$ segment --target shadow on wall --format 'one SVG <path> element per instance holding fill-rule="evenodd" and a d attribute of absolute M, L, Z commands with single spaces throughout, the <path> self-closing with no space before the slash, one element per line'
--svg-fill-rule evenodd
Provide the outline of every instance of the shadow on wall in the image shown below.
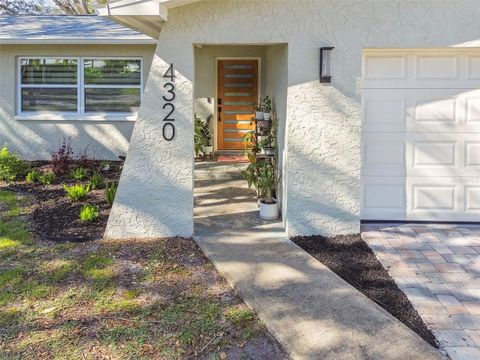
<path fill-rule="evenodd" d="M 322 85 L 317 80 L 289 87 L 289 103 L 294 100 L 295 106 L 289 109 L 288 146 L 288 207 L 289 235 L 311 235 L 315 234 L 332 235 L 323 228 L 334 229 L 336 233 L 348 233 L 359 224 L 360 184 L 360 169 L 361 165 L 360 152 L 360 104 L 358 100 L 346 96 L 332 85 Z"/>
<path fill-rule="evenodd" d="M 71 138 L 71 143 L 75 153 L 79 153 L 86 149 L 100 159 L 118 160 L 118 155 L 126 155 L 134 122 L 127 122 L 77 121 L 19 121 L 11 119 L 0 111 L 0 118 L 7 119 L 0 122 L 0 145 L 6 144 L 12 152 L 18 153 L 23 158 L 30 160 L 49 159 L 51 151 L 55 150 L 65 138 Z"/>

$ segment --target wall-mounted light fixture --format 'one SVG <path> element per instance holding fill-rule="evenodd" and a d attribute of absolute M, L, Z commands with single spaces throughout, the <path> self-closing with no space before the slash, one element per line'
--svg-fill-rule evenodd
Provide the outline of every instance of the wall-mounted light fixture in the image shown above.
<path fill-rule="evenodd" d="M 335 47 L 323 47 L 321 48 L 320 49 L 320 83 L 329 83 L 331 82 L 332 74 L 332 52 L 334 48 Z"/>

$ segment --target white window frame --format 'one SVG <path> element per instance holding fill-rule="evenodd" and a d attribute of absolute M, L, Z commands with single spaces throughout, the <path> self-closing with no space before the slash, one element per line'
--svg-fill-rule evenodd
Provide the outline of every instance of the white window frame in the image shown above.
<path fill-rule="evenodd" d="M 85 89 L 90 88 L 108 88 L 112 89 L 129 88 L 140 89 L 140 105 L 143 101 L 144 79 L 144 63 L 142 57 L 136 57 L 126 56 L 122 57 L 102 56 L 84 56 L 80 57 L 74 56 L 67 56 L 53 55 L 51 56 L 22 56 L 17 58 L 17 71 L 16 90 L 17 94 L 16 105 L 16 120 L 90 120 L 97 121 L 101 120 L 112 121 L 135 121 L 137 116 L 138 112 L 85 112 Z M 85 60 L 129 60 L 140 61 L 140 85 L 86 85 L 84 77 L 84 64 Z M 21 64 L 22 60 L 39 59 L 65 59 L 77 61 L 77 84 L 22 84 Z M 77 88 L 77 112 L 36 111 L 22 111 L 22 88 Z"/>

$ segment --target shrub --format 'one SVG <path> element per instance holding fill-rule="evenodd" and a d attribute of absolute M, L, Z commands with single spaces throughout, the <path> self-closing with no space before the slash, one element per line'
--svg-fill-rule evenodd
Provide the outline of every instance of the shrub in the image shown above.
<path fill-rule="evenodd" d="M 49 185 L 53 183 L 56 177 L 54 173 L 52 172 L 46 172 L 39 176 L 39 178 L 40 182 L 44 185 Z"/>
<path fill-rule="evenodd" d="M 73 160 L 73 151 L 70 142 L 70 138 L 66 139 L 64 138 L 61 144 L 57 150 L 51 153 L 51 160 L 53 171 L 57 174 L 63 174 L 69 171 Z"/>
<path fill-rule="evenodd" d="M 117 189 L 117 185 L 114 183 L 110 183 L 106 185 L 105 190 L 105 200 L 107 204 L 111 207 L 113 204 L 116 194 Z"/>
<path fill-rule="evenodd" d="M 88 221 L 90 222 L 95 220 L 99 217 L 100 213 L 99 207 L 97 206 L 92 205 L 88 204 L 85 204 L 82 208 L 80 212 L 80 217 L 81 221 Z"/>
<path fill-rule="evenodd" d="M 27 164 L 23 161 L 16 155 L 9 152 L 6 145 L 0 150 L 0 180 L 13 181 L 19 177 L 25 175 L 27 168 Z"/>
<path fill-rule="evenodd" d="M 95 172 L 89 179 L 89 183 L 92 190 L 101 188 L 103 182 L 103 178 L 101 174 L 97 172 Z"/>
<path fill-rule="evenodd" d="M 73 169 L 70 174 L 73 179 L 79 181 L 84 180 L 87 176 L 87 174 L 88 170 L 82 167 L 78 167 L 80 168 Z"/>
<path fill-rule="evenodd" d="M 38 182 L 40 177 L 40 173 L 35 169 L 32 170 L 27 173 L 27 174 L 25 179 L 27 183 L 33 183 Z"/>
<path fill-rule="evenodd" d="M 81 200 L 86 198 L 90 190 L 90 186 L 89 185 L 81 184 L 76 183 L 76 184 L 71 186 L 63 185 L 65 190 L 67 193 L 70 200 L 75 201 Z"/>

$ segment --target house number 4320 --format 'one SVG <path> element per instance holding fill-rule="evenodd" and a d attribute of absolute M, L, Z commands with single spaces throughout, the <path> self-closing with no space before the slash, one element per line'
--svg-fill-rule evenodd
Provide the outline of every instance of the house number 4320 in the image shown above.
<path fill-rule="evenodd" d="M 173 140 L 176 132 L 174 123 L 175 121 L 174 115 L 175 109 L 173 102 L 176 96 L 174 83 L 175 77 L 175 72 L 173 62 L 163 76 L 164 78 L 168 78 L 170 81 L 164 84 L 164 89 L 166 89 L 166 93 L 163 97 L 164 102 L 163 109 L 167 111 L 166 115 L 163 119 L 164 124 L 162 130 L 163 138 L 168 141 Z"/>

